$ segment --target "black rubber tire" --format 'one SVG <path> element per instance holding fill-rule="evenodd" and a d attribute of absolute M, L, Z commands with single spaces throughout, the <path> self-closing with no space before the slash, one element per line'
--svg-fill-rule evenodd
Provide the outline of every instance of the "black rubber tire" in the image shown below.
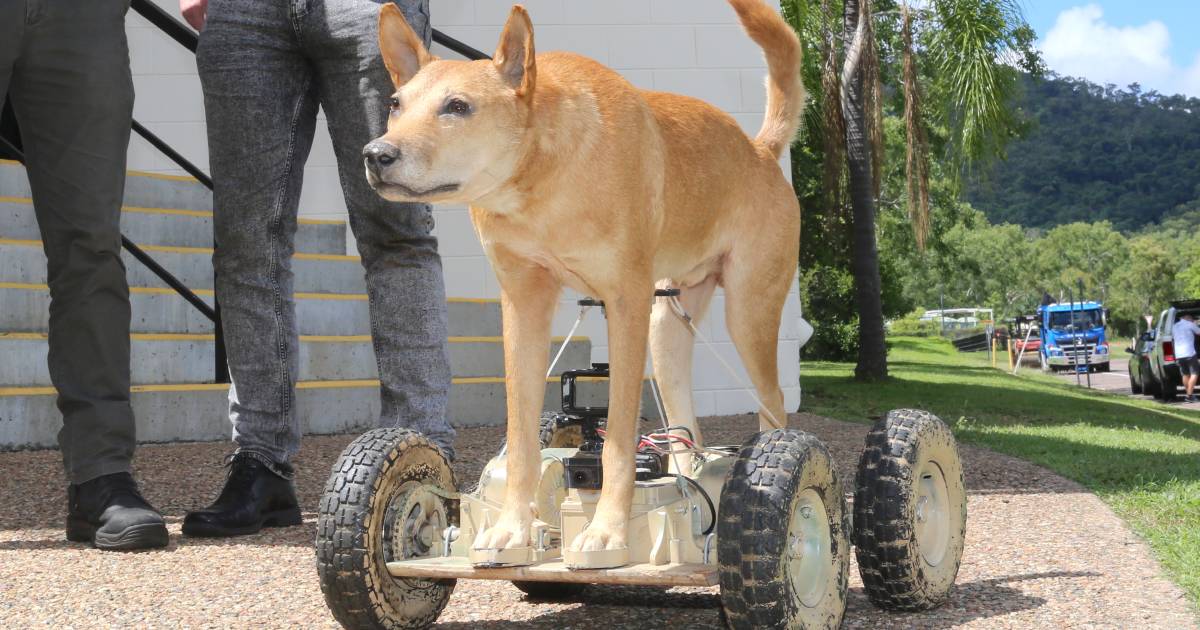
<path fill-rule="evenodd" d="M 587 584 L 560 582 L 522 581 L 513 581 L 512 584 L 531 598 L 539 600 L 556 601 L 570 600 L 578 597 L 588 586 Z"/>
<path fill-rule="evenodd" d="M 1101 364 L 1097 367 L 1097 371 L 1101 373 L 1107 373 L 1111 371 L 1111 364 L 1108 362 L 1106 362 Z"/>
<path fill-rule="evenodd" d="M 1144 373 L 1145 377 L 1145 380 L 1143 384 L 1143 392 L 1157 399 L 1161 396 L 1160 392 L 1161 390 L 1156 377 L 1151 370 Z"/>
<path fill-rule="evenodd" d="M 717 535 L 717 552 L 723 609 L 728 626 L 737 630 L 756 628 L 838 628 L 845 614 L 849 565 L 849 518 L 844 494 L 829 450 L 814 436 L 797 430 L 781 429 L 757 434 L 743 444 L 721 491 Z M 786 555 L 790 540 L 789 529 L 800 498 L 809 488 L 815 491 L 826 514 L 831 570 L 823 590 L 811 607 L 805 604 L 793 584 Z"/>
<path fill-rule="evenodd" d="M 576 425 L 564 427 L 560 427 L 557 421 L 568 416 L 560 412 L 546 411 L 541 414 L 539 422 L 539 448 L 578 448 L 582 443 L 582 429 Z M 507 440 L 505 439 L 498 452 L 506 451 Z"/>
<path fill-rule="evenodd" d="M 854 540 L 860 573 L 869 599 L 879 608 L 898 611 L 930 610 L 946 601 L 958 572 L 964 545 L 967 510 L 961 462 L 951 430 L 934 415 L 921 410 L 902 409 L 891 411 L 874 425 L 868 435 L 856 476 L 854 506 Z M 923 554 L 917 534 L 919 472 L 928 461 L 937 465 L 945 482 L 946 513 L 944 547 L 940 547 L 933 565 Z"/>
<path fill-rule="evenodd" d="M 387 572 L 386 563 L 390 554 L 384 532 L 387 508 L 395 499 L 402 485 L 411 482 L 433 485 L 452 493 L 456 487 L 452 470 L 439 449 L 420 434 L 406 429 L 386 428 L 369 431 L 348 445 L 334 465 L 321 500 L 316 545 L 318 574 L 327 605 L 337 621 L 345 628 L 413 629 L 430 627 L 443 610 L 455 586 L 455 580 L 396 579 Z"/>
<path fill-rule="evenodd" d="M 542 413 L 539 425 L 539 440 L 541 448 L 578 448 L 582 443 L 582 429 L 577 425 L 559 427 L 558 420 L 567 416 L 560 412 L 547 411 Z"/>
<path fill-rule="evenodd" d="M 1166 402 L 1172 402 L 1178 398 L 1178 386 L 1168 378 L 1168 382 L 1158 382 L 1159 388 L 1158 396 L 1161 401 Z"/>
<path fill-rule="evenodd" d="M 1136 364 L 1131 362 L 1128 367 L 1131 393 L 1135 395 L 1140 395 L 1144 393 L 1143 378 L 1140 363 Z"/>

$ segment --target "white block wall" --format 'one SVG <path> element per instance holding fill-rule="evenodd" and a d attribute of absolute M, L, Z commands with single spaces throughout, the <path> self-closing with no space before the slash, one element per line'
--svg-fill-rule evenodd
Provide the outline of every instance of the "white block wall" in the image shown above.
<path fill-rule="evenodd" d="M 757 131 L 763 115 L 765 67 L 760 49 L 744 34 L 726 0 L 524 0 L 534 23 L 538 51 L 568 50 L 587 55 L 619 71 L 638 87 L 681 93 L 701 98 L 731 113 L 751 135 Z M 192 56 L 132 12 L 128 24 L 137 99 L 135 117 L 204 169 L 208 160 L 201 93 Z M 499 288 L 463 208 L 438 208 L 436 213 L 448 293 L 460 297 L 498 297 Z M 493 51 L 511 3 L 501 0 L 431 0 L 433 26 L 487 53 Z M 301 214 L 316 218 L 346 218 L 330 141 L 322 120 L 306 167 Z M 731 378 L 705 348 L 696 348 L 695 376 L 697 414 L 705 415 L 749 412 L 756 407 L 748 391 Z M 780 377 L 789 411 L 800 406 L 798 350 L 807 336 L 801 318 L 797 286 L 794 281 L 783 318 L 779 351 Z M 724 326 L 724 297 L 718 293 L 702 330 L 725 359 L 742 370 Z M 179 174 L 179 170 L 136 137 L 130 149 L 130 169 Z M 608 347 L 602 318 L 594 312 L 580 331 L 592 339 L 594 361 L 606 360 Z M 574 295 L 565 295 L 556 321 L 555 334 L 565 334 L 578 313 Z M 176 16 L 179 6 L 171 0 L 154 0 Z M 435 46 L 435 53 L 451 59 L 454 54 Z"/>

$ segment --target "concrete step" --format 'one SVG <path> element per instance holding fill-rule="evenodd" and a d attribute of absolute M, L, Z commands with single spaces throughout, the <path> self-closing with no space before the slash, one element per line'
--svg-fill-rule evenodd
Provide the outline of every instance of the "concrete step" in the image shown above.
<path fill-rule="evenodd" d="M 121 232 L 132 241 L 140 245 L 150 245 L 201 248 L 211 247 L 213 242 L 212 212 L 200 210 L 157 208 L 127 206 L 122 209 Z M 346 254 L 346 226 L 343 222 L 308 219 L 300 219 L 296 237 L 297 252 L 325 254 Z M 36 240 L 41 238 L 32 201 L 26 197 L 0 197 L 0 238 L 23 240 Z"/>
<path fill-rule="evenodd" d="M 213 378 L 215 358 L 215 343 L 211 334 L 134 334 L 131 339 L 132 382 L 142 385 L 157 385 L 210 382 Z M 370 335 L 356 336 L 301 336 L 299 350 L 299 380 L 315 381 L 367 380 L 379 378 Z M 0 386 L 51 386 L 46 360 L 48 347 L 47 336 L 41 333 L 0 333 L 0 353 L 5 359 L 0 365 Z M 502 337 L 451 337 L 448 344 L 452 374 L 456 377 L 485 377 L 505 373 Z M 588 365 L 592 346 L 587 338 L 576 337 L 568 345 L 556 369 L 556 374 L 573 366 Z M 557 337 L 550 351 L 557 352 L 563 340 Z"/>
<path fill-rule="evenodd" d="M 132 403 L 137 420 L 138 442 L 230 440 L 230 428 L 227 411 L 228 386 L 219 385 L 136 386 L 132 393 Z M 376 426 L 379 412 L 378 381 L 303 382 L 298 385 L 297 412 L 306 434 L 330 434 L 362 431 Z M 0 388 L 0 450 L 55 447 L 62 417 L 55 405 L 55 391 L 48 387 Z M 505 387 L 503 378 L 455 378 L 450 395 L 449 415 L 454 426 L 498 425 L 505 422 Z M 602 381 L 579 383 L 582 399 L 606 399 L 607 383 Z M 561 409 L 559 380 L 551 377 L 547 382 L 544 404 L 546 410 Z M 654 419 L 658 417 L 647 385 L 643 393 L 642 416 Z"/>
<path fill-rule="evenodd" d="M 368 334 L 370 330 L 367 295 L 363 294 L 299 293 L 295 295 L 299 335 L 339 336 Z M 170 288 L 131 287 L 132 333 L 210 334 L 213 329 L 212 323 Z M 47 332 L 49 297 L 49 290 L 44 284 L 0 283 L 0 332 Z M 450 298 L 447 305 L 450 336 L 499 336 L 502 332 L 499 300 L 468 298 Z M 198 296 L 211 305 L 213 298 L 212 290 L 198 290 Z"/>
<path fill-rule="evenodd" d="M 128 171 L 126 181 L 124 203 L 131 206 L 186 209 L 193 210 L 212 210 L 212 192 L 193 178 L 185 176 L 164 175 L 134 171 Z M 27 175 L 23 166 L 15 161 L 0 160 L 0 196 L 30 197 L 31 192 Z"/>
<path fill-rule="evenodd" d="M 300 292 L 355 294 L 365 293 L 364 272 L 359 258 L 355 256 L 324 254 L 296 254 L 291 265 L 295 275 L 294 290 Z M 186 286 L 195 289 L 213 289 L 212 249 L 208 248 L 192 248 L 157 246 L 144 246 L 145 250 Z M 0 239 L 0 282 L 31 284 L 46 284 L 46 262 L 40 240 Z M 162 287 L 167 286 L 144 265 L 127 253 L 122 253 L 130 286 Z"/>

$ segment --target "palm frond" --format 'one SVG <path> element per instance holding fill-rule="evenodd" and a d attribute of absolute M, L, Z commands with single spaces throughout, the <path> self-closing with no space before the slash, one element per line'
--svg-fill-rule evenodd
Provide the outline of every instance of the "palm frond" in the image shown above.
<path fill-rule="evenodd" d="M 821 78 L 823 98 L 821 105 L 823 168 L 823 186 L 830 212 L 826 215 L 831 222 L 840 217 L 840 210 L 844 207 L 842 191 L 846 166 L 845 145 L 845 120 L 842 105 L 842 87 L 839 64 L 839 44 L 831 28 L 824 34 L 821 51 Z M 822 0 L 821 12 L 823 20 L 831 21 L 833 8 L 831 0 Z"/>
<path fill-rule="evenodd" d="M 931 0 L 937 25 L 932 31 L 930 49 L 938 69 L 938 81 L 949 98 L 951 107 L 947 120 L 956 138 L 962 164 L 969 166 L 971 162 L 1001 149 L 1003 142 L 998 133 L 1013 127 L 1013 115 L 1007 105 L 1016 84 L 1015 70 L 1003 62 L 1011 57 L 1014 34 L 1013 24 L 1024 24 L 1017 0 Z"/>
<path fill-rule="evenodd" d="M 883 121 L 883 95 L 879 51 L 879 47 L 874 26 L 870 0 L 863 0 L 860 4 L 860 23 L 865 25 L 863 31 L 862 69 L 864 81 L 864 109 L 867 116 L 866 125 L 867 139 L 870 146 L 872 160 L 872 194 L 877 198 L 881 192 L 884 160 Z"/>
<path fill-rule="evenodd" d="M 922 118 L 922 99 L 913 45 L 913 34 L 912 15 L 906 3 L 901 8 L 902 14 L 901 43 L 903 62 L 904 118 L 906 129 L 906 179 L 907 209 L 918 249 L 923 252 L 930 232 L 930 208 L 929 195 L 928 146 Z"/>

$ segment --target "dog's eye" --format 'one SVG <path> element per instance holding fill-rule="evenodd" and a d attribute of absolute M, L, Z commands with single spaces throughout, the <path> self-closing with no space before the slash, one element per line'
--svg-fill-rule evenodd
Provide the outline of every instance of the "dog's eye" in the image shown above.
<path fill-rule="evenodd" d="M 401 104 L 398 98 L 392 97 L 389 104 L 392 111 L 396 111 L 400 109 Z"/>
<path fill-rule="evenodd" d="M 466 102 L 457 98 L 449 100 L 445 105 L 443 111 L 444 114 L 448 114 L 461 116 L 471 113 L 471 106 Z"/>

